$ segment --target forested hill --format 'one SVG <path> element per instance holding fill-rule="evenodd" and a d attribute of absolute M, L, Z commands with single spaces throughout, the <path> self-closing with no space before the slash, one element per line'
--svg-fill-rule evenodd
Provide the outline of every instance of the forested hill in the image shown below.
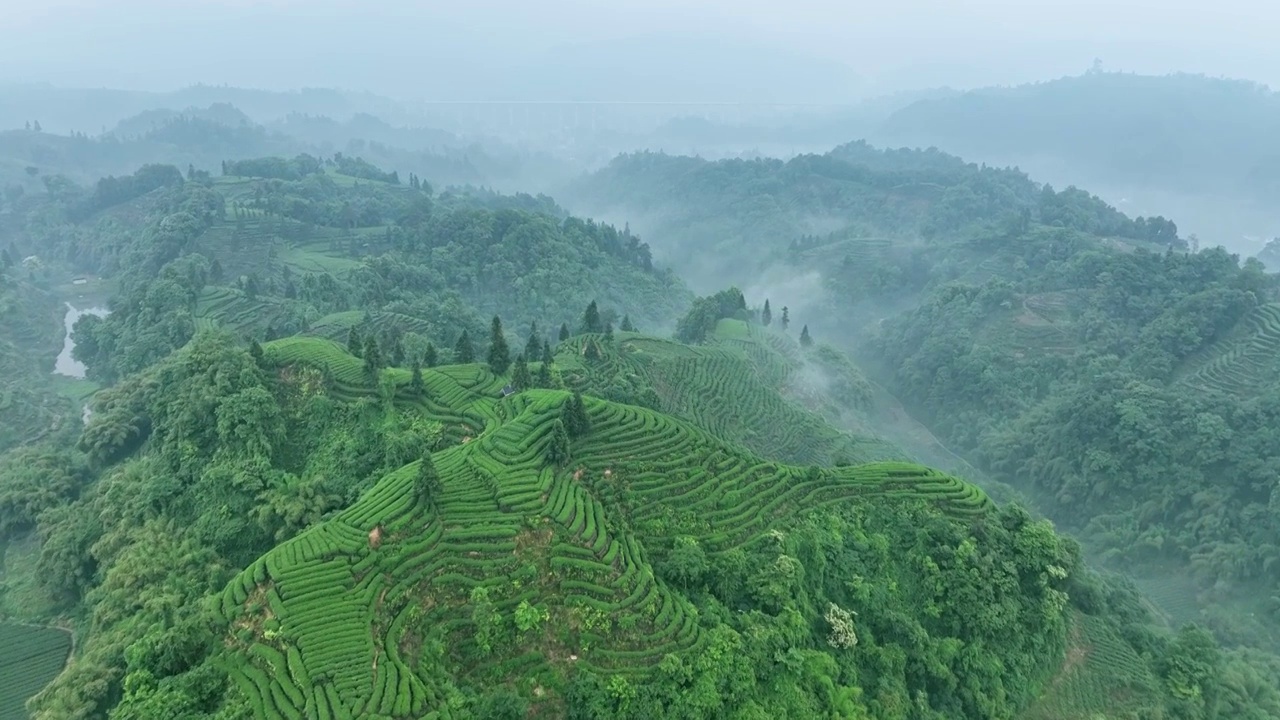
<path fill-rule="evenodd" d="M 1008 88 L 989 88 L 918 101 L 897 111 L 871 134 L 880 143 L 921 147 L 936 146 L 974 161 L 1015 165 L 1055 184 L 1076 183 L 1104 193 L 1121 206 L 1148 214 L 1174 215 L 1187 232 L 1242 253 L 1253 254 L 1280 231 L 1270 208 L 1280 184 L 1280 146 L 1272 129 L 1280 120 L 1280 95 L 1254 83 L 1193 75 L 1150 76 L 1092 71 L 1082 76 Z"/>
<path fill-rule="evenodd" d="M 1280 646 L 1280 589 L 1275 571 L 1280 558 L 1280 493 L 1274 483 L 1280 447 L 1273 430 L 1280 394 L 1276 284 L 1254 260 L 1243 263 L 1218 248 L 1189 254 L 1172 221 L 1129 218 L 1083 190 L 1042 187 L 1018 172 L 969 165 L 937 151 L 880 151 L 858 144 L 790 161 L 718 162 L 644 154 L 622 157 L 583 186 L 578 207 L 632 224 L 660 240 L 657 250 L 770 295 L 774 309 L 787 304 L 822 338 L 844 344 L 945 443 L 987 472 L 1037 497 L 1042 511 L 1079 534 L 1089 548 L 1118 567 L 1155 576 L 1145 586 L 1177 619 L 1206 621 L 1231 642 Z"/>
<path fill-rule="evenodd" d="M 1150 76 L 1094 71 L 1085 75 L 1008 88 L 992 88 L 918 101 L 890 115 L 881 131 L 884 136 L 912 144 L 935 145 L 968 157 L 1054 157 L 1094 171 L 1094 175 L 1185 190 L 1248 193 L 1257 198 L 1272 197 L 1280 183 L 1280 143 L 1271 131 L 1280 120 L 1280 97 L 1266 87 L 1248 82 L 1193 75 Z"/>
<path fill-rule="evenodd" d="M 721 281 L 750 286 L 767 281 L 776 262 L 821 256 L 826 259 L 893 257 L 899 265 L 930 249 L 968 248 L 984 237 L 1017 237 L 1040 226 L 1061 227 L 1105 238 L 1122 245 L 1180 249 L 1185 244 L 1173 222 L 1165 218 L 1130 218 L 1083 190 L 1043 187 L 1018 171 L 973 165 L 939 151 L 880 150 L 856 141 L 822 155 L 801 155 L 789 161 L 772 159 L 711 161 L 646 152 L 625 155 L 567 190 L 563 196 L 591 216 L 624 218 L 649 230 L 662 258 L 680 267 L 697 267 L 686 275 L 711 287 Z M 931 275 L 955 277 L 963 268 L 947 266 L 906 273 L 906 277 L 868 277 L 853 283 L 891 286 L 896 293 L 919 288 Z"/>
<path fill-rule="evenodd" d="M 359 156 L 407 174 L 426 176 L 439 185 L 495 185 L 533 187 L 533 156 L 492 141 L 482 147 L 428 128 L 397 128 L 367 114 L 340 121 L 321 115 L 292 114 L 269 124 L 253 122 L 235 106 L 217 104 L 180 110 L 154 110 L 127 117 L 111 128 L 82 130 L 63 134 L 48 132 L 38 122 L 0 127 L 0 209 L 25 194 L 43 193 L 51 182 L 56 188 L 65 180 L 89 186 L 105 175 L 127 175 L 147 163 L 214 169 L 223 161 L 249 160 L 265 156 L 293 157 L 301 153 L 331 156 L 336 152 Z M 539 173 L 553 174 L 554 160 L 537 156 Z"/>
<path fill-rule="evenodd" d="M 441 191 L 351 156 L 229 160 L 220 175 L 155 165 L 84 188 L 67 182 L 4 213 L 5 285 L 18 299 L 59 293 L 59 273 L 92 271 L 111 295 L 108 318 L 83 317 L 74 327 L 75 355 L 87 364 L 92 414 L 56 438 L 34 438 L 0 457 L 0 618 L 73 628 L 76 648 L 66 668 L 26 706 L 36 720 L 318 718 L 844 718 L 1069 720 L 1280 716 L 1280 670 L 1268 655 L 1223 649 L 1202 629 L 1171 630 L 1132 587 L 1089 571 L 1080 546 L 1016 505 L 997 506 L 973 483 L 908 461 L 909 451 L 838 426 L 876 403 L 878 389 L 838 350 L 823 344 L 842 324 L 762 313 L 764 298 L 729 289 L 696 300 L 632 230 L 570 216 L 548 198 Z M 1131 221 L 1082 193 L 1045 194 L 1019 174 L 977 170 L 940 155 L 885 155 L 854 145 L 826 158 L 745 167 L 793 173 L 778 187 L 802 199 L 809 166 L 813 188 L 843 188 L 849 200 L 921 187 L 910 212 L 934 212 L 932 226 L 907 213 L 866 216 L 904 241 L 878 241 L 880 273 L 908 271 L 898 260 L 938 260 L 937 277 L 899 284 L 906 297 L 933 297 L 935 281 L 961 275 L 1015 293 L 1048 262 L 1165 259 L 1177 233 L 1167 221 Z M 858 260 L 834 262 L 860 235 L 752 244 L 756 258 L 777 251 L 780 266 L 851 273 Z M 0 710 L 20 715 L 18 688 L 38 687 L 66 653 L 66 637 L 42 642 L 39 665 L 0 650 Z M 1233 282 L 1257 299 L 1270 289 L 1208 254 L 1184 260 L 1197 283 Z M 838 321 L 865 314 L 891 290 L 853 294 L 831 285 Z M 1054 216 L 1115 231 L 1107 243 L 1076 229 L 1044 226 Z M 671 185 L 689 202 L 718 200 L 695 185 Z M 37 328 L 43 303 L 33 301 L 22 317 Z"/>
<path fill-rule="evenodd" d="M 359 160 L 340 156 L 328 166 L 307 155 L 290 161 L 230 163 L 226 169 L 247 174 L 185 178 L 173 167 L 149 166 L 129 177 L 104 179 L 91 189 L 67 184 L 57 195 L 31 199 L 42 208 L 42 223 L 27 225 L 10 240 L 14 257 L 33 256 L 115 276 L 120 287 L 109 320 L 87 319 L 76 351 L 97 378 L 109 380 L 140 369 L 185 343 L 199 327 L 224 326 L 237 332 L 274 337 L 302 331 L 343 338 L 351 326 L 362 321 L 418 350 L 429 341 L 444 349 L 462 329 L 481 337 L 489 315 L 498 312 L 524 326 L 598 299 L 609 314 L 622 305 L 637 307 L 633 320 L 647 326 L 671 320 L 686 301 L 686 291 L 670 273 L 653 267 L 647 245 L 627 231 L 568 216 L 547 199 L 450 192 L 435 194 L 415 177 L 401 180 Z M 140 230 L 135 219 L 140 212 L 150 218 Z"/>

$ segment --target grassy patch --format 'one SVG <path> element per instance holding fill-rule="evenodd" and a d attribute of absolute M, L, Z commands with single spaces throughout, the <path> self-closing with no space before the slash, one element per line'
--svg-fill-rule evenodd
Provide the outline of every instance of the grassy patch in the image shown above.
<path fill-rule="evenodd" d="M 363 266 L 362 261 L 298 247 L 286 247 L 278 252 L 278 259 L 286 265 L 300 272 L 308 272 L 337 274 Z"/>

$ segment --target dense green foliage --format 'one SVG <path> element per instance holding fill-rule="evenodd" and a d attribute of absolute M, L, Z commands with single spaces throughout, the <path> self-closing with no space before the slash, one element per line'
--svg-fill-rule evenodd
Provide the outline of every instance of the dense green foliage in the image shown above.
<path fill-rule="evenodd" d="M 821 157 L 803 156 L 790 161 L 710 162 L 649 154 L 621 157 L 581 189 L 592 211 L 631 215 L 650 236 L 676 239 L 680 261 L 699 268 L 713 264 L 727 280 L 749 286 L 756 268 L 728 262 L 721 237 L 745 247 L 732 257 L 758 256 L 776 280 L 788 265 L 805 290 L 771 298 L 820 336 L 839 340 L 948 445 L 986 472 L 1026 492 L 1046 514 L 1079 533 L 1092 553 L 1131 570 L 1162 562 L 1195 579 L 1179 587 L 1178 619 L 1205 619 L 1223 640 L 1273 649 L 1280 646 L 1280 515 L 1274 410 L 1278 382 L 1276 286 L 1254 261 L 1245 263 L 1217 248 L 1188 255 L 1167 220 L 1130 220 L 1098 199 L 1073 188 L 1057 192 L 1014 171 L 972 166 L 936 151 L 878 151 L 854 143 Z"/>
<path fill-rule="evenodd" d="M 408 376 L 394 375 L 394 397 L 421 406 L 443 422 L 474 416 L 484 431 L 432 457 L 443 486 L 437 496 L 414 490 L 419 471 L 413 465 L 388 476 L 355 505 L 255 563 L 222 592 L 221 609 L 251 664 L 233 663 L 233 675 L 254 704 L 309 713 L 392 717 L 420 714 L 431 707 L 444 716 L 472 717 L 496 682 L 512 679 L 525 702 L 558 709 L 571 717 L 703 716 L 753 706 L 766 715 L 1006 716 L 1053 666 L 1065 636 L 1064 593 L 1077 559 L 1045 526 L 1009 510 L 968 531 L 924 504 L 857 502 L 857 513 L 839 499 L 850 495 L 930 498 L 960 518 L 988 513 L 989 502 L 972 486 L 908 465 L 864 465 L 835 471 L 770 464 L 717 442 L 693 427 L 635 407 L 590 400 L 588 430 L 579 431 L 564 457 L 555 448 L 575 396 L 537 390 L 496 400 L 501 379 L 467 368 L 445 374 L 425 370 L 423 399 L 409 393 Z M 937 543 L 973 546 L 968 562 L 1012 548 L 1017 536 L 1047 555 L 1021 555 L 1026 570 L 1007 569 L 1009 615 L 992 615 L 989 625 L 964 621 L 960 587 L 948 588 L 943 578 L 963 576 L 924 559 Z M 945 678 L 960 667 L 911 668 L 941 649 L 910 649 L 901 642 L 913 632 L 954 638 L 951 643 L 975 649 L 1014 635 L 1030 642 L 1018 649 L 1004 643 L 1000 662 L 989 665 L 990 683 L 966 683 L 963 693 Z M 271 361 L 330 367 L 335 377 L 356 377 L 356 360 L 293 341 L 267 346 Z M 936 569 L 942 586 L 924 580 L 889 547 L 920 547 L 921 561 Z M 908 677 L 940 671 L 939 684 L 924 695 L 907 691 Z M 972 591 L 996 589 L 986 581 L 992 569 L 973 575 Z M 875 608 L 914 607 L 916 615 L 884 616 Z M 860 569 L 861 592 L 847 585 L 851 561 Z M 875 597 L 896 585 L 913 600 Z M 689 350 L 673 344 L 666 352 L 678 363 Z M 939 607 L 933 615 L 917 593 L 933 596 Z M 1001 630 L 1002 623 L 1016 623 L 1020 631 Z"/>
<path fill-rule="evenodd" d="M 620 184 L 638 166 L 646 203 L 683 191 L 743 244 L 734 253 L 821 275 L 821 297 L 772 296 L 768 323 L 736 288 L 695 300 L 632 231 L 567 216 L 552 201 L 476 191 L 439 192 L 356 159 L 227 162 L 227 175 L 152 169 L 111 183 L 92 212 L 76 214 L 92 194 L 68 183 L 5 214 L 12 255 L 93 271 L 115 284 L 110 316 L 75 326 L 76 354 L 103 386 L 78 438 L 16 438 L 29 444 L 0 457 L 0 545 L 31 560 L 0 575 L 0 608 L 42 622 L 60 619 L 77 630 L 69 667 L 28 704 L 36 719 L 394 717 L 1268 718 L 1280 674 L 1268 655 L 1223 650 L 1202 630 L 1168 633 L 1139 595 L 1084 568 L 1081 547 L 1016 505 L 997 506 L 975 484 L 914 463 L 868 428 L 880 393 L 846 355 L 823 342 L 882 316 L 885 300 L 926 299 L 887 320 L 861 357 L 900 363 L 881 378 L 931 417 L 939 431 L 1010 479 L 1043 488 L 1111 455 L 1130 475 L 1117 492 L 1074 498 L 1070 509 L 1126 518 L 1172 461 L 1204 486 L 1176 502 L 1215 508 L 1214 466 L 1257 484 L 1270 405 L 1212 421 L 1222 399 L 1270 387 L 1271 285 L 1221 253 L 1165 254 L 1177 231 L 1165 221 L 1133 221 L 1079 190 L 1054 193 L 1015 172 L 977 169 L 937 153 L 876 153 L 861 144 L 784 164 L 630 158 L 606 171 Z M 1058 307 L 1071 343 L 1002 345 L 1018 302 L 1046 313 Z M 1253 496 L 1223 496 L 1217 522 L 1193 526 L 1220 544 L 1223 526 L 1266 535 L 1271 508 Z M 24 329 L 58 323 L 32 264 L 7 273 Z M 864 220 L 827 236 L 804 219 L 829 201 Z M 978 357 L 984 383 L 963 395 L 962 362 L 990 336 L 1007 354 Z M 1163 432 L 1220 437 L 1219 454 L 1151 443 Z M 1225 556 L 1261 578 L 1268 558 Z M 1086 432 L 1113 420 L 1126 446 Z M 1194 396 L 1190 419 L 1161 392 Z M 1189 515 L 1160 519 L 1170 533 L 1186 531 Z M 634 332 L 675 327 L 677 341 Z"/>
<path fill-rule="evenodd" d="M 48 283 L 39 270 L 17 264 L 0 269 L 0 418 L 0 452 L 24 443 L 45 439 L 64 438 L 73 431 L 64 417 L 72 407 L 66 398 L 59 395 L 48 375 L 49 359 L 58 353 L 64 308 L 49 290 Z"/>
<path fill-rule="evenodd" d="M 96 260 L 107 268 L 120 267 L 120 288 L 108 319 L 85 318 L 78 334 L 77 356 L 89 365 L 91 377 L 109 381 L 146 367 L 189 340 L 198 327 L 217 325 L 261 338 L 304 332 L 344 338 L 354 324 L 377 334 L 380 342 L 451 347 L 463 329 L 483 338 L 481 313 L 499 312 L 522 324 L 541 318 L 567 318 L 596 297 L 606 306 L 633 305 L 645 323 L 660 324 L 673 316 L 686 295 L 671 274 L 653 269 L 647 246 L 634 235 L 591 222 L 508 208 L 491 210 L 472 208 L 466 195 L 433 200 L 425 191 L 377 185 L 345 186 L 323 175 L 296 182 L 227 180 L 188 183 L 150 201 L 150 218 L 140 239 L 123 237 L 104 255 L 101 234 L 121 232 L 100 222 L 90 231 L 64 223 L 32 233 L 31 242 L 53 257 Z"/>
<path fill-rule="evenodd" d="M 620 157 L 573 189 L 578 205 L 597 215 L 626 216 L 661 240 L 665 258 L 696 270 L 698 276 L 728 280 L 748 288 L 780 260 L 824 250 L 817 268 L 832 276 L 841 262 L 850 264 L 847 293 L 910 292 L 929 279 L 956 270 L 937 255 L 921 258 L 919 242 L 950 246 L 951 241 L 1020 237 L 1039 224 L 1126 239 L 1143 245 L 1183 247 L 1175 226 L 1165 218 L 1130 218 L 1076 187 L 1057 192 L 1014 170 L 974 166 L 939 151 L 879 150 L 857 141 L 840 147 L 825 155 L 802 155 L 788 161 L 770 159 L 711 161 L 643 152 Z"/>
<path fill-rule="evenodd" d="M 820 323 L 831 334 L 848 337 L 858 321 L 915 298 L 905 313 L 875 322 L 876 345 L 857 348 L 883 364 L 890 387 L 924 414 L 933 430 L 984 466 L 1011 481 L 1046 490 L 1061 505 L 1049 513 L 1074 524 L 1094 523 L 1088 534 L 1140 560 L 1156 554 L 1191 560 L 1208 581 L 1274 578 L 1280 551 L 1278 496 L 1273 481 L 1280 448 L 1271 431 L 1280 372 L 1272 348 L 1280 332 L 1275 311 L 1276 288 L 1254 261 L 1244 264 L 1218 249 L 1193 254 L 1163 252 L 1172 230 L 1150 234 L 1151 221 L 1134 222 L 1081 191 L 1039 188 L 1017 172 L 969 166 L 936 152 L 877 151 L 853 144 L 823 157 L 777 162 L 700 163 L 689 159 L 637 155 L 617 161 L 604 175 L 667 212 L 667 204 L 697 199 L 683 211 L 710 214 L 753 193 L 757 206 L 775 208 L 751 223 L 799 229 L 801 213 L 849 211 L 849 226 L 824 236 L 800 234 L 783 249 L 773 242 L 773 257 L 821 274 L 822 295 L 797 299 L 849 320 Z M 700 191 L 698 185 L 719 175 L 735 178 Z M 704 244 L 684 249 L 713 257 L 718 248 Z M 740 234 L 738 215 L 722 220 Z M 765 235 L 749 236 L 768 253 Z"/>

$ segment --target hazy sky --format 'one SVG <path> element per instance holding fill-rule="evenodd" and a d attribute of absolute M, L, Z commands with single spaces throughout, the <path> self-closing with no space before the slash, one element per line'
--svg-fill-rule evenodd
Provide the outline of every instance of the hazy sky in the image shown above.
<path fill-rule="evenodd" d="M 1177 70 L 1240 77 L 1280 86 L 1280 65 L 1271 31 L 1280 21 L 1280 7 L 1256 0 L 887 0 L 877 2 L 829 0 L 538 0 L 470 0 L 447 3 L 419 0 L 0 0 L 0 81 L 48 81 L 62 85 L 168 90 L 198 82 L 280 89 L 307 86 L 337 86 L 405 97 L 466 98 L 547 95 L 555 99 L 636 93 L 676 100 L 696 100 L 693 94 L 752 95 L 819 101 L 841 96 L 948 84 L 961 87 L 1022 82 L 1080 73 L 1098 56 L 1106 68 L 1161 73 Z"/>

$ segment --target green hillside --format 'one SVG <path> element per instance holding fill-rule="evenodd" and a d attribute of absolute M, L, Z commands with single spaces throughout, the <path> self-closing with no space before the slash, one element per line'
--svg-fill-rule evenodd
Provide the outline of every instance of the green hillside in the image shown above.
<path fill-rule="evenodd" d="M 725 440 L 734 442 L 766 456 L 789 462 L 822 464 L 904 458 L 902 451 L 876 438 L 870 428 L 862 427 L 856 436 L 833 428 L 867 402 L 868 386 L 855 368 L 826 368 L 820 355 L 802 355 L 799 346 L 784 336 L 738 320 L 721 320 L 710 345 L 692 346 L 633 333 L 618 333 L 614 343 L 597 336 L 574 337 L 556 353 L 567 383 L 620 401 L 646 403 L 692 422 Z M 583 359 L 588 343 L 598 352 L 598 361 Z"/>
<path fill-rule="evenodd" d="M 35 273 L 16 264 L 6 267 L 0 260 L 0 419 L 0 451 L 45 438 L 51 438 L 72 430 L 67 416 L 74 408 L 60 393 L 49 373 L 60 347 L 65 306 L 46 288 L 36 284 Z"/>
<path fill-rule="evenodd" d="M 482 687 L 518 678 L 520 685 L 563 689 L 572 667 L 644 685 L 660 663 L 692 662 L 713 640 L 689 601 L 662 581 L 651 557 L 671 557 L 671 538 L 693 543 L 711 559 L 773 542 L 767 532 L 793 523 L 797 512 L 888 497 L 920 498 L 957 517 L 981 516 L 991 505 L 978 489 L 914 465 L 881 464 L 827 471 L 780 465 L 735 452 L 692 427 L 649 410 L 594 400 L 586 402 L 591 429 L 573 440 L 567 457 L 557 462 L 554 448 L 570 394 L 533 389 L 499 401 L 492 382 L 457 389 L 427 373 L 423 409 L 446 407 L 445 423 L 463 414 L 486 418 L 481 434 L 434 456 L 440 487 L 424 487 L 416 463 L 386 477 L 352 507 L 267 554 L 226 587 L 219 605 L 249 663 L 232 663 L 234 678 L 267 716 L 421 717 L 429 710 L 443 710 L 452 685 L 464 683 Z M 513 612 L 515 627 L 475 627 L 477 599 L 483 596 L 503 621 Z M 441 648 L 445 656 L 432 657 L 429 647 Z"/>
<path fill-rule="evenodd" d="M 167 409 L 157 379 L 177 394 L 203 393 L 215 416 L 252 398 L 269 404 L 220 429 L 207 465 L 171 503 L 178 514 L 188 493 L 234 492 L 213 486 L 261 462 L 297 470 L 314 503 L 364 461 L 332 462 L 351 453 L 379 458 L 356 501 L 324 500 L 332 510 L 297 523 L 282 487 L 243 507 L 285 540 L 221 584 L 206 576 L 202 620 L 188 602 L 181 616 L 152 629 L 112 610 L 129 575 L 128 550 L 105 573 L 110 591 L 95 608 L 98 627 L 68 673 L 36 700 L 37 718 L 57 717 L 76 704 L 79 684 L 112 666 L 110 649 L 131 636 L 120 717 L 150 717 L 161 708 L 182 709 L 185 717 L 495 717 L 506 707 L 567 717 L 710 717 L 746 706 L 762 717 L 1018 717 L 1022 707 L 1043 717 L 1084 718 L 1107 702 L 1118 720 L 1169 701 L 1146 652 L 1170 661 L 1182 650 L 1124 616 L 1144 617 L 1134 598 L 1105 588 L 1080 565 L 1076 549 L 1014 507 L 996 508 L 974 485 L 908 462 L 875 462 L 835 468 L 783 463 L 744 448 L 749 442 L 787 456 L 814 452 L 807 439 L 790 434 L 728 442 L 712 433 L 734 434 L 717 406 L 752 407 L 760 424 L 821 421 L 761 379 L 719 387 L 719 374 L 697 372 L 708 357 L 728 362 L 780 354 L 768 332 L 726 322 L 710 346 L 688 346 L 638 334 L 574 336 L 556 349 L 552 377 L 571 379 L 587 392 L 580 415 L 570 391 L 532 388 L 503 397 L 507 379 L 474 364 L 422 369 L 420 389 L 409 370 L 391 367 L 371 376 L 365 362 L 325 339 L 297 337 L 266 343 L 256 380 L 250 356 L 210 334 L 104 400 L 84 442 L 104 454 L 126 407 L 152 408 L 150 446 L 87 502 L 103 509 L 149 485 L 147 466 L 172 462 L 199 420 Z M 623 364 L 655 368 L 691 387 L 682 412 L 715 430 L 643 407 L 600 399 L 590 381 Z M 225 558 L 271 541 L 242 519 L 237 529 L 197 520 L 179 537 L 204 538 Z M 210 561 L 197 554 L 182 558 L 166 547 L 170 578 L 189 577 Z M 340 438 L 371 425 L 387 428 L 383 450 Z M 240 378 L 231 386 L 211 392 L 205 377 Z M 430 450 L 428 459 L 404 461 L 414 447 Z M 1086 649 L 1075 633 L 1090 627 Z"/>
<path fill-rule="evenodd" d="M 998 505 L 969 480 L 919 465 L 891 442 L 916 430 L 903 405 L 932 410 L 931 425 L 1011 481 L 1053 492 L 1135 554 L 1156 546 L 1164 528 L 1197 529 L 1175 544 L 1218 577 L 1265 580 L 1267 545 L 1249 557 L 1242 546 L 1270 532 L 1256 496 L 1224 497 L 1177 475 L 1198 496 L 1152 501 L 1151 478 L 1217 463 L 1265 478 L 1267 406 L 1248 406 L 1230 419 L 1256 447 L 1214 455 L 1203 443 L 1220 429 L 1203 405 L 1142 404 L 1175 386 L 1158 383 L 1215 346 L 1242 340 L 1228 328 L 1271 300 L 1265 280 L 1221 254 L 1147 253 L 1167 224 L 1130 220 L 1081 192 L 1042 193 L 1020 173 L 975 169 L 939 154 L 883 154 L 852 145 L 821 159 L 700 166 L 681 188 L 693 199 L 742 171 L 795 200 L 778 225 L 751 225 L 768 204 L 751 187 L 724 186 L 760 205 L 740 214 L 719 200 L 696 210 L 753 233 L 735 254 L 802 276 L 760 308 L 735 288 L 696 300 L 632 231 L 570 216 L 545 197 L 441 192 L 351 158 L 231 161 L 222 177 L 162 167 L 23 200 L 19 250 L 40 246 L 61 271 L 88 265 L 114 286 L 110 316 L 77 323 L 75 352 L 101 387 L 79 437 L 46 438 L 0 455 L 0 607 L 7 618 L 74 628 L 75 649 L 63 672 L 25 704 L 33 720 L 247 720 L 251 718 L 767 718 L 1113 720 L 1276 716 L 1280 671 L 1265 654 L 1226 650 L 1194 626 L 1177 631 L 1125 580 L 1091 572 L 1081 547 L 1017 504 Z M 797 230 L 816 193 L 875 216 L 828 238 Z M 1095 467 L 1114 456 L 1120 469 L 1083 477 L 1107 493 L 1085 494 L 1062 449 Z M 1214 532 L 1248 517 L 1264 518 L 1232 547 Z M 23 327 L 44 328 L 35 305 L 19 304 Z M 870 324 L 880 331 L 865 343 L 839 331 Z M 1136 462 L 1155 436 L 1160 464 Z M 1120 516 L 1109 503 L 1121 496 L 1141 510 Z M 1070 353 L 1065 338 L 1087 339 L 1090 353 Z M 858 354 L 875 383 L 834 344 Z"/>
<path fill-rule="evenodd" d="M 880 389 L 871 418 L 904 413 L 923 426 L 925 436 L 989 477 L 1014 487 L 1113 569 L 1152 576 L 1170 616 L 1203 622 L 1228 642 L 1280 649 L 1280 586 L 1276 585 L 1280 526 L 1274 477 L 1280 444 L 1274 431 L 1280 392 L 1274 359 L 1275 311 L 1280 285 L 1257 264 L 1212 247 L 1194 253 L 1173 222 L 1165 218 L 1132 218 L 1079 188 L 1053 189 L 1016 170 L 970 164 L 936 150 L 879 150 L 853 142 L 820 156 L 775 160 L 713 162 L 645 153 L 622 156 L 575 188 L 580 205 L 672 242 L 671 255 L 693 275 L 760 289 L 774 307 L 790 306 L 793 324 L 808 323 L 814 337 L 848 351 Z M 1070 81 L 1080 88 L 1131 81 L 1108 75 Z M 909 444 L 913 432 L 883 432 Z M 1032 94 L 1024 87 L 1010 101 Z"/>
<path fill-rule="evenodd" d="M 1208 392 L 1219 392 L 1240 397 L 1246 397 L 1280 384 L 1280 304 L 1273 303 L 1256 307 L 1238 325 L 1229 336 L 1206 348 L 1183 365 L 1181 381 L 1194 388 Z"/>

